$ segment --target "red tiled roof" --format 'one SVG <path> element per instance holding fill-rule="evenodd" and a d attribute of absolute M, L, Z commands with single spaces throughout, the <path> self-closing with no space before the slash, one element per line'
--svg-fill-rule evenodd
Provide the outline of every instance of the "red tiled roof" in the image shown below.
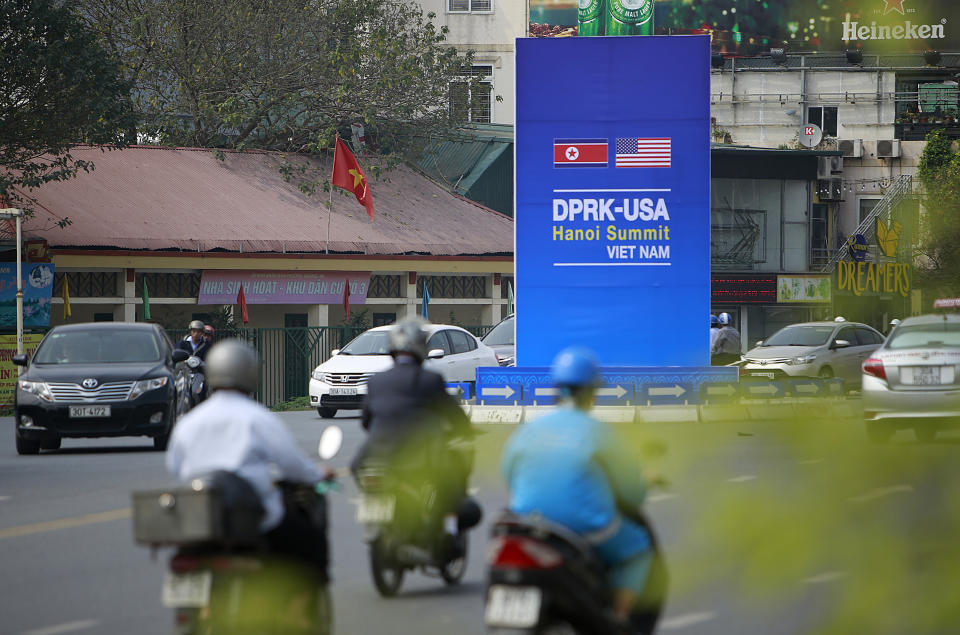
<path fill-rule="evenodd" d="M 318 169 L 313 179 L 329 178 L 332 160 L 263 152 L 224 152 L 222 161 L 208 149 L 181 149 L 140 146 L 118 151 L 103 152 L 99 147 L 77 147 L 72 154 L 77 158 L 94 161 L 95 169 L 68 181 L 48 184 L 27 194 L 38 214 L 25 224 L 25 237 L 44 237 L 53 248 L 113 248 L 139 250 L 159 250 L 323 253 L 327 244 L 329 194 L 318 188 L 312 197 L 297 190 L 297 174 L 287 183 L 279 170 L 285 162 L 308 163 Z M 329 252 L 386 255 L 421 253 L 432 255 L 510 255 L 513 251 L 513 221 L 509 217 L 455 195 L 403 165 L 384 173 L 381 181 L 368 172 L 376 213 L 372 223 L 352 194 L 334 191 L 329 241 Z M 62 229 L 49 226 L 63 216 L 73 223 Z"/>

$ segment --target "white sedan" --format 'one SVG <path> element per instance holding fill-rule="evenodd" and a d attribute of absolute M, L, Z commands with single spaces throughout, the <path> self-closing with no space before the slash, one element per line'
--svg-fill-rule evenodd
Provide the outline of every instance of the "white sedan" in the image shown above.
<path fill-rule="evenodd" d="M 392 326 L 380 326 L 365 331 L 342 349 L 333 351 L 331 358 L 314 369 L 309 384 L 310 404 L 315 407 L 322 418 L 334 417 L 338 409 L 360 409 L 367 392 L 367 381 L 376 373 L 389 369 L 393 364 L 389 351 L 389 332 Z M 429 354 L 424 366 L 443 375 L 446 382 L 476 382 L 476 367 L 496 367 L 500 363 L 494 350 L 460 327 L 439 324 L 430 324 L 425 327 L 428 333 L 427 348 Z"/>
<path fill-rule="evenodd" d="M 882 346 L 863 362 L 863 405 L 868 437 L 877 442 L 887 441 L 898 429 L 912 428 L 920 441 L 933 440 L 939 430 L 960 425 L 960 315 L 929 315 L 907 318 L 895 328 Z"/>

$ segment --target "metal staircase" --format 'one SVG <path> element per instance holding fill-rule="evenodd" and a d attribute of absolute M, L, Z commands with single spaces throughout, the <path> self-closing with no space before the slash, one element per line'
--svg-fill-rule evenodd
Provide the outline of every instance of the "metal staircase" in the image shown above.
<path fill-rule="evenodd" d="M 854 234 L 864 234 L 873 227 L 877 218 L 883 215 L 889 215 L 901 201 L 913 193 L 912 175 L 900 175 L 887 191 L 885 195 L 855 230 Z M 849 247 L 846 240 L 823 267 L 822 272 L 832 272 L 838 261 L 849 258 Z"/>

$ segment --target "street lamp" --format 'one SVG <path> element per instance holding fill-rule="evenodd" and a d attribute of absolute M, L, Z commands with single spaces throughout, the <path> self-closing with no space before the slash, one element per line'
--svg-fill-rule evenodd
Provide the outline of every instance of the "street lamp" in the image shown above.
<path fill-rule="evenodd" d="M 23 291 L 22 284 L 21 223 L 23 214 L 23 210 L 15 208 L 2 208 L 0 211 L 0 219 L 16 219 L 16 278 L 17 284 L 16 305 L 17 327 L 17 354 L 23 354 L 24 337 L 23 334 Z M 22 367 L 18 367 L 18 373 Z"/>

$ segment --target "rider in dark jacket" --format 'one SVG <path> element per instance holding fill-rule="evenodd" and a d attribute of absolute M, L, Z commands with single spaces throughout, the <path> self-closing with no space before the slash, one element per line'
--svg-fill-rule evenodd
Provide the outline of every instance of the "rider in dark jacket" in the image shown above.
<path fill-rule="evenodd" d="M 458 531 L 456 509 L 466 497 L 467 481 L 472 467 L 470 458 L 448 449 L 447 441 L 452 438 L 473 436 L 469 420 L 454 398 L 446 392 L 445 381 L 441 375 L 421 366 L 427 356 L 425 322 L 421 320 L 407 320 L 395 326 L 389 333 L 389 348 L 395 364 L 391 369 L 377 374 L 370 381 L 362 415 L 362 426 L 370 436 L 358 452 L 352 466 L 355 473 L 369 456 L 422 457 L 438 489 L 438 508 L 444 511 L 443 524 L 446 534 L 455 535 Z"/>

